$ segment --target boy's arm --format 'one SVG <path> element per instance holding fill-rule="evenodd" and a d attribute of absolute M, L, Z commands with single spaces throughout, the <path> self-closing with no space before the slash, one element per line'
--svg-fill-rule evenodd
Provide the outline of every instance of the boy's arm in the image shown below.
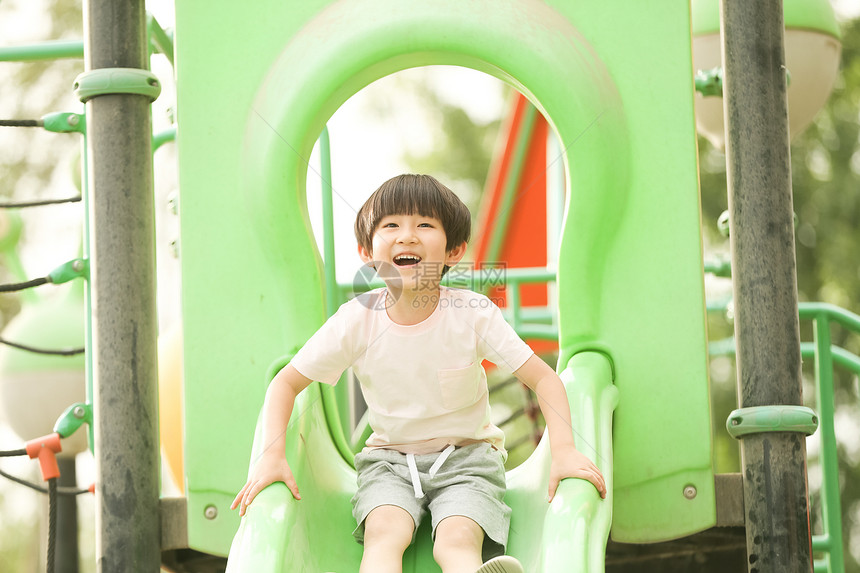
<path fill-rule="evenodd" d="M 540 407 L 545 419 L 552 453 L 552 463 L 550 477 L 548 501 L 552 501 L 561 480 L 569 477 L 585 479 L 589 481 L 595 486 L 602 497 L 607 496 L 603 476 L 597 467 L 583 454 L 576 449 L 574 441 L 568 399 L 562 382 L 554 370 L 536 355 L 533 355 L 513 374 L 537 395 Z"/>
<path fill-rule="evenodd" d="M 292 366 L 288 364 L 274 377 L 267 390 L 263 408 L 263 428 L 262 437 L 264 446 L 263 451 L 251 470 L 248 480 L 232 503 L 231 509 L 240 508 L 240 516 L 244 515 L 247 508 L 259 492 L 272 483 L 283 481 L 287 486 L 296 500 L 300 499 L 298 488 L 285 458 L 285 435 L 296 397 L 310 384 L 311 380 L 302 375 Z"/>

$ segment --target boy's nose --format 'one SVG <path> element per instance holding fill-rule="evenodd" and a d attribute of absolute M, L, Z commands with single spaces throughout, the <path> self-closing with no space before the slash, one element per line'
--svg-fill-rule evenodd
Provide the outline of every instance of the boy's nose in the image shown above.
<path fill-rule="evenodd" d="M 397 243 L 412 243 L 418 241 L 415 232 L 409 228 L 403 227 L 400 231 L 397 236 Z"/>

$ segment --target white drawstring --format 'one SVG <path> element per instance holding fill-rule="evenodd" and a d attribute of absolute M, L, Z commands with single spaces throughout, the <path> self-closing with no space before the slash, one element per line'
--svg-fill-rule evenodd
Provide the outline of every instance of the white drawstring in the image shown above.
<path fill-rule="evenodd" d="M 407 456 L 407 465 L 409 469 L 413 487 L 416 498 L 421 498 L 425 495 L 421 486 L 419 473 L 417 467 L 414 454 L 409 453 Z M 455 445 L 449 445 L 441 452 L 429 470 L 429 477 L 434 477 L 446 460 L 455 449 Z"/>
<path fill-rule="evenodd" d="M 442 451 L 437 459 L 434 463 L 429 470 L 430 477 L 434 477 L 443 464 L 450 455 L 455 449 L 455 445 L 449 445 Z"/>
<path fill-rule="evenodd" d="M 407 453 L 407 464 L 409 469 L 416 498 L 421 498 L 425 495 L 422 489 L 418 472 L 415 460 L 415 455 L 411 453 Z"/>

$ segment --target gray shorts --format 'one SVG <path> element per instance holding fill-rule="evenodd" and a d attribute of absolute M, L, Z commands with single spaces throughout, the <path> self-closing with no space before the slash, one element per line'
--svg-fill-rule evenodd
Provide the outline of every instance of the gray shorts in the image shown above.
<path fill-rule="evenodd" d="M 382 505 L 392 505 L 402 508 L 412 516 L 414 523 L 413 538 L 423 517 L 430 511 L 433 539 L 439 522 L 449 516 L 465 516 L 476 522 L 485 532 L 483 556 L 487 559 L 504 553 L 507 542 L 511 510 L 503 501 L 505 493 L 505 473 L 503 455 L 486 442 L 455 448 L 444 461 L 433 477 L 428 473 L 440 454 L 416 455 L 414 459 L 424 497 L 417 497 L 407 460 L 407 455 L 394 450 L 372 449 L 360 452 L 355 458 L 358 488 L 352 500 L 354 516 L 358 525 L 353 534 L 358 543 L 363 543 L 365 519 L 372 510 Z"/>

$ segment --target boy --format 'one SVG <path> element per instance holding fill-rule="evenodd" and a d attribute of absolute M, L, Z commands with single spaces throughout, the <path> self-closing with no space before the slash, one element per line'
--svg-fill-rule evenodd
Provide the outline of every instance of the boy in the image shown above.
<path fill-rule="evenodd" d="M 270 445 L 253 468 L 247 482 L 232 504 L 242 515 L 257 493 L 272 482 L 283 481 L 297 500 L 301 498 L 285 457 L 285 432 L 296 396 L 314 380 L 333 385 L 345 369 L 353 367 L 369 409 L 369 423 L 374 432 L 356 458 L 358 490 L 352 501 L 358 527 L 353 534 L 364 547 L 360 573 L 401 572 L 403 555 L 425 513 L 431 513 L 435 559 L 444 573 L 522 573 L 519 562 L 503 554 L 507 539 L 510 509 L 504 504 L 504 434 L 490 422 L 487 384 L 482 359 L 503 364 L 536 393 L 547 424 L 553 458 L 548 492 L 551 501 L 560 480 L 568 477 L 588 479 L 605 498 L 605 484 L 598 468 L 574 447 L 567 397 L 559 377 L 520 339 L 488 298 L 469 291 L 440 286 L 441 277 L 464 256 L 470 232 L 470 213 L 464 204 L 445 186 L 427 175 L 402 175 L 385 182 L 360 209 L 354 226 L 361 260 L 375 268 L 387 285 L 344 303 L 271 382 L 264 405 L 264 442 Z M 484 564 L 482 556 L 494 557 Z"/>

